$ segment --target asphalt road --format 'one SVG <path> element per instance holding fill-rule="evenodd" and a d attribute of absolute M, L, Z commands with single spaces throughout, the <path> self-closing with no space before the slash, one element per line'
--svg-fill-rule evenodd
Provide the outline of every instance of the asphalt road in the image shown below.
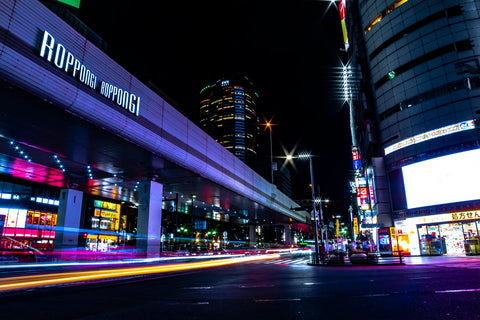
<path fill-rule="evenodd" d="M 319 267 L 306 265 L 304 256 L 283 256 L 275 260 L 247 262 L 232 265 L 140 277 L 131 277 L 122 281 L 113 281 L 83 285 L 43 288 L 0 295 L 0 319 L 201 319 L 404 319 L 480 319 L 480 259 L 434 260 L 423 262 L 408 261 L 406 266 Z"/>

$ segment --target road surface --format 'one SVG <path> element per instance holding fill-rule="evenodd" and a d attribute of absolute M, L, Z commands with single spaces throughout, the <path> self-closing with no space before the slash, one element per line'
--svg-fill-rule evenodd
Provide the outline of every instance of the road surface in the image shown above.
<path fill-rule="evenodd" d="M 227 265 L 149 274 L 99 282 L 36 288 L 0 294 L 1 319 L 197 319 L 420 319 L 480 319 L 480 259 L 439 260 L 417 259 L 412 258 L 403 266 L 318 267 L 306 265 L 306 255 L 282 255 L 273 259 L 247 261 Z"/>

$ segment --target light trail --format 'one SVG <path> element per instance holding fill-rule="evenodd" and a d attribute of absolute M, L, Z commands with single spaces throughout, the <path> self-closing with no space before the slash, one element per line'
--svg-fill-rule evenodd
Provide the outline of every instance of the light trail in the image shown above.
<path fill-rule="evenodd" d="M 251 256 L 196 262 L 192 262 L 177 264 L 150 266 L 107 269 L 84 271 L 68 272 L 45 274 L 21 276 L 4 278 L 0 278 L 0 292 L 56 285 L 81 282 L 85 281 L 102 280 L 132 276 L 171 272 L 205 268 L 229 265 L 244 262 L 279 258 L 280 254 L 265 254 L 267 255 Z"/>
<path fill-rule="evenodd" d="M 435 291 L 435 293 L 455 293 L 472 292 L 476 292 L 480 291 L 480 288 L 477 288 L 473 289 L 459 289 L 447 290 Z"/>

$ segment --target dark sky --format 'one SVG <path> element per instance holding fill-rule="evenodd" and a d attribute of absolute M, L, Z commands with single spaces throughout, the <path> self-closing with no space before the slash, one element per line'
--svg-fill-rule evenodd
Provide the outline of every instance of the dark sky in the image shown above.
<path fill-rule="evenodd" d="M 190 0 L 152 1 L 82 0 L 79 17 L 108 43 L 108 54 L 128 70 L 144 82 L 151 81 L 175 102 L 178 109 L 195 122 L 198 116 L 199 106 L 199 92 L 202 87 L 235 72 L 245 73 L 253 82 L 260 96 L 257 112 L 261 119 L 273 117 L 273 122 L 277 124 L 273 129 L 273 155 L 284 155 L 284 150 L 310 151 L 319 157 L 314 160 L 315 183 L 320 185 L 322 198 L 328 198 L 334 201 L 331 206 L 336 214 L 344 214 L 348 204 L 347 172 L 351 169 L 348 118 L 348 109 L 331 94 L 335 88 L 332 84 L 335 68 L 340 66 L 342 42 L 338 8 L 328 0 L 248 0 L 194 1 Z M 293 199 L 308 197 L 309 167 L 298 163 L 297 170 L 291 171 L 295 179 Z M 268 141 L 266 132 L 262 139 Z"/>

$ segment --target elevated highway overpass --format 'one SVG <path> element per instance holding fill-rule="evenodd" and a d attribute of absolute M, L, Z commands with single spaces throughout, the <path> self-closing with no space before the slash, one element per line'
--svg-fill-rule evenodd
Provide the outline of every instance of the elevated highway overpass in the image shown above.
<path fill-rule="evenodd" d="M 2 107 L 0 122 L 0 172 L 4 175 L 62 188 L 61 201 L 58 214 L 58 226 L 80 227 L 83 211 L 74 200 L 87 194 L 129 203 L 138 208 L 138 232 L 149 235 L 149 240 L 144 245 L 150 252 L 158 250 L 161 222 L 162 200 L 173 198 L 195 205 L 213 208 L 230 216 L 258 223 L 309 223 L 311 217 L 305 212 L 293 210 L 300 206 L 229 152 L 161 97 L 38 1 L 7 0 L 0 2 L 0 68 Z M 74 237 L 58 233 L 55 242 L 64 246 L 76 242 Z M 136 39 L 126 39 L 126 45 L 134 45 Z M 132 60 L 143 58 L 140 51 Z M 25 153 L 19 155 L 17 146 Z"/>

